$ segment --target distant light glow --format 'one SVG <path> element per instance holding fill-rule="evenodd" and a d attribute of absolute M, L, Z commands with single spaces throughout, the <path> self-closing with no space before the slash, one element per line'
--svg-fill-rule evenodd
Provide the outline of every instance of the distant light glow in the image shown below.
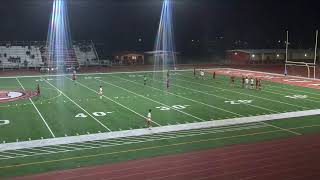
<path fill-rule="evenodd" d="M 278 59 L 280 56 L 278 53 L 277 55 Z"/>
<path fill-rule="evenodd" d="M 307 57 L 309 55 L 305 54 L 304 56 Z"/>
<path fill-rule="evenodd" d="M 46 51 L 47 59 L 49 63 L 49 66 L 56 66 L 56 67 L 65 65 L 65 59 L 68 58 L 70 50 L 72 49 L 72 44 L 69 26 L 69 22 L 67 10 L 67 5 L 66 0 L 54 0 L 53 5 L 50 24 L 49 25 L 47 40 Z"/>
<path fill-rule="evenodd" d="M 163 2 L 160 20 L 159 26 L 156 39 L 155 48 L 155 70 L 169 70 L 171 65 L 175 68 L 176 59 L 175 54 L 174 32 L 173 28 L 172 9 L 172 4 L 171 0 L 164 0 Z M 158 65 L 163 65 L 161 66 L 156 66 Z M 157 69 L 157 68 L 161 68 L 162 69 Z"/>
<path fill-rule="evenodd" d="M 252 58 L 255 58 L 255 54 L 252 54 Z"/>

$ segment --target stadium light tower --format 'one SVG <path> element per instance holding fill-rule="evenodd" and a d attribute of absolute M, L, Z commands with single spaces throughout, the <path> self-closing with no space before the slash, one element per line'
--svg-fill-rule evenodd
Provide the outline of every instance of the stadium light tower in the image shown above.
<path fill-rule="evenodd" d="M 155 70 L 166 70 L 170 69 L 170 65 L 171 66 L 175 67 L 175 62 L 176 58 L 174 38 L 173 22 L 172 15 L 172 1 L 170 0 L 164 0 L 163 2 L 161 14 L 158 31 L 157 33 L 155 45 L 155 53 L 154 51 L 155 57 Z"/>
<path fill-rule="evenodd" d="M 72 49 L 72 44 L 69 25 L 68 13 L 67 4 L 66 0 L 54 0 L 53 5 L 51 17 L 49 25 L 48 33 L 47 37 L 46 52 L 47 59 L 49 63 L 48 65 L 52 67 L 57 67 L 57 71 L 61 72 L 62 68 L 65 64 L 64 62 L 68 55 L 69 50 Z"/>

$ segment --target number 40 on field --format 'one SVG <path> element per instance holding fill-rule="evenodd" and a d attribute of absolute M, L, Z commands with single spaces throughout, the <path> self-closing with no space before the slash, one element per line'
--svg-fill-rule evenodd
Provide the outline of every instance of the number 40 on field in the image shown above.
<path fill-rule="evenodd" d="M 96 117 L 100 117 L 107 116 L 107 114 L 111 114 L 113 112 L 93 112 L 92 115 Z M 87 118 L 88 116 L 88 115 L 84 113 L 80 113 L 75 116 L 77 118 Z"/>

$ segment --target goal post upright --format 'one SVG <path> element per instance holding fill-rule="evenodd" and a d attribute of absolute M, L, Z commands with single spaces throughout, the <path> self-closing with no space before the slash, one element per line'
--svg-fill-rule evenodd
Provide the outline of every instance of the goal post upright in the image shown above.
<path fill-rule="evenodd" d="M 316 78 L 316 70 L 317 64 L 316 66 L 317 60 L 317 55 L 318 41 L 318 30 L 316 30 L 315 46 L 314 63 L 314 78 Z"/>

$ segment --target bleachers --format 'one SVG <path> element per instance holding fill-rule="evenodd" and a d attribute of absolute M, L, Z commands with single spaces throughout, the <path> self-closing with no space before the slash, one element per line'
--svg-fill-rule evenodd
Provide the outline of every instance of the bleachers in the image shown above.
<path fill-rule="evenodd" d="M 0 42 L 0 69 L 15 68 L 32 68 L 49 67 L 60 66 L 73 67 L 81 65 L 82 66 L 98 65 L 100 64 L 98 56 L 94 45 L 92 41 L 79 41 L 73 43 L 73 48 L 55 51 L 56 52 L 51 52 L 47 50 L 45 41 L 35 41 L 33 42 Z M 60 60 L 62 62 L 56 62 Z"/>
<path fill-rule="evenodd" d="M 76 56 L 80 65 L 88 66 L 93 65 L 99 65 L 99 59 L 95 51 L 94 45 L 92 42 L 88 42 L 86 41 L 84 42 L 74 43 L 73 47 L 75 51 Z"/>
<path fill-rule="evenodd" d="M 39 48 L 34 46 L 16 46 L 7 45 L 3 46 L 0 46 L 0 59 L 1 63 L 0 64 L 0 68 L 11 68 L 30 67 L 39 67 L 43 66 L 44 63 L 42 61 L 41 54 Z"/>

